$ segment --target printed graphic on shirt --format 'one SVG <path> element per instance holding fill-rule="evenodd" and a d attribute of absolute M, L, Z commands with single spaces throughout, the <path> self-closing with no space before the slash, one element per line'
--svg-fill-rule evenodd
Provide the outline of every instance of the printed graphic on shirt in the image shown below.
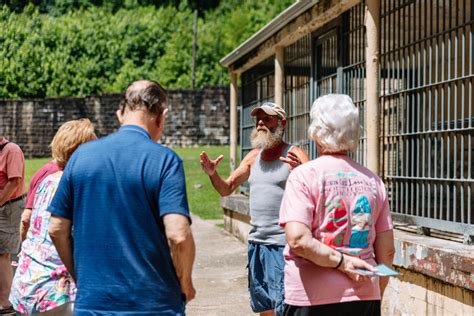
<path fill-rule="evenodd" d="M 358 174 L 354 172 L 345 173 L 343 172 L 340 172 L 336 173 L 336 176 L 341 177 L 352 178 L 357 176 Z"/>
<path fill-rule="evenodd" d="M 351 213 L 351 224 L 352 228 L 350 242 L 348 247 L 355 248 L 364 248 L 368 247 L 368 237 L 370 228 L 372 224 L 371 221 L 371 209 L 369 199 L 365 196 L 360 196 L 357 200 L 356 205 L 354 209 Z"/>
<path fill-rule="evenodd" d="M 351 172 L 350 173 L 339 172 L 330 177 L 328 175 L 328 179 L 324 181 L 324 187 L 323 191 L 324 195 L 329 196 L 338 196 L 343 197 L 354 198 L 360 195 L 365 194 L 369 192 L 374 192 L 375 188 L 375 183 L 367 179 L 361 179 L 357 173 Z"/>
<path fill-rule="evenodd" d="M 344 242 L 344 237 L 347 229 L 348 219 L 347 214 L 347 210 L 343 200 L 339 197 L 337 197 L 332 200 L 325 203 L 325 213 L 326 215 L 325 220 L 322 226 L 322 241 L 323 243 L 332 247 L 342 247 Z"/>
<path fill-rule="evenodd" d="M 327 175 L 323 187 L 323 193 L 327 198 L 324 208 L 324 221 L 321 227 L 321 232 L 322 242 L 327 245 L 349 254 L 358 255 L 369 246 L 368 240 L 370 229 L 372 225 L 372 208 L 368 197 L 372 195 L 376 189 L 376 184 L 369 179 L 366 179 L 356 172 L 338 172 L 331 175 Z"/>

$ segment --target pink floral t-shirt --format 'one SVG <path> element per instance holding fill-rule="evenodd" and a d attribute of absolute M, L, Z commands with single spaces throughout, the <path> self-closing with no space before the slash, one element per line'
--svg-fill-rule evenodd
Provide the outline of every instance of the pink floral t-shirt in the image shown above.
<path fill-rule="evenodd" d="M 64 304 L 75 301 L 76 287 L 72 278 L 61 260 L 57 251 L 53 244 L 48 232 L 51 215 L 47 210 L 59 184 L 60 177 L 53 173 L 43 180 L 36 191 L 30 224 L 26 239 L 22 244 L 22 248 L 19 257 L 18 267 L 15 274 L 10 295 L 10 300 L 16 310 L 21 313 L 31 314 L 49 311 Z"/>
<path fill-rule="evenodd" d="M 310 228 L 314 237 L 321 242 L 343 253 L 361 258 L 371 264 L 375 265 L 373 245 L 377 233 L 393 229 L 392 225 L 387 194 L 383 183 L 380 178 L 345 155 L 324 155 L 295 169 L 288 178 L 280 212 L 280 225 L 284 227 L 287 222 L 301 222 Z M 285 258 L 285 302 L 290 305 L 301 306 L 319 305 L 361 300 L 380 300 L 379 280 L 376 276 L 364 282 L 354 282 L 339 270 L 321 267 L 295 254 L 286 246 L 284 254 Z"/>

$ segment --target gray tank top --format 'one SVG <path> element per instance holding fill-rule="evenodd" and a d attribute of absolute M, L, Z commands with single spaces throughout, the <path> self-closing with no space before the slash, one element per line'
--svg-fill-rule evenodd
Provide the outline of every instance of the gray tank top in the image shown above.
<path fill-rule="evenodd" d="M 289 166 L 278 159 L 273 161 L 263 161 L 260 152 L 255 159 L 250 171 L 250 176 L 248 181 L 250 185 L 249 200 L 249 204 L 252 227 L 250 231 L 248 240 L 252 242 L 279 245 L 285 245 L 286 241 L 284 231 L 278 224 L 280 207 L 287 179 L 290 173 Z M 292 146 L 288 145 L 282 155 L 286 157 L 288 151 Z"/>

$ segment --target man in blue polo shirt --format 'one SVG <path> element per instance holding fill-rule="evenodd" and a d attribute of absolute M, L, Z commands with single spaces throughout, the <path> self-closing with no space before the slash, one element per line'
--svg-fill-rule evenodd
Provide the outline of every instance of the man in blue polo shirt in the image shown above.
<path fill-rule="evenodd" d="M 63 262 L 76 280 L 78 289 L 74 315 L 184 315 L 184 305 L 196 296 L 191 276 L 195 253 L 195 246 L 190 227 L 191 222 L 186 195 L 183 163 L 173 151 L 156 143 L 162 133 L 166 113 L 167 95 L 164 89 L 155 81 L 136 81 L 128 88 L 117 114 L 122 125 L 118 132 L 80 147 L 69 160 L 57 191 L 49 209 L 52 215 L 49 232 Z"/>

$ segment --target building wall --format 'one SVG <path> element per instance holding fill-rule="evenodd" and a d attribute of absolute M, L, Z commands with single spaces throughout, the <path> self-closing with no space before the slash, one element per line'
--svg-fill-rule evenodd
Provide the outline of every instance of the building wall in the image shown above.
<path fill-rule="evenodd" d="M 473 292 L 432 278 L 420 273 L 416 273 L 402 269 L 398 269 L 402 273 L 401 277 L 391 279 L 385 293 L 382 305 L 382 315 L 407 316 L 417 316 L 424 315 L 429 316 L 446 315 L 467 316 L 474 315 L 474 297 Z"/>
<path fill-rule="evenodd" d="M 382 309 L 384 315 L 474 315 L 474 273 L 474 246 L 464 245 L 454 241 L 437 238 L 430 238 L 397 228 L 394 232 L 395 240 L 395 253 L 394 264 L 400 275 L 395 278 L 391 278 L 385 294 Z"/>
<path fill-rule="evenodd" d="M 26 157 L 44 157 L 50 155 L 49 144 L 60 125 L 69 120 L 81 118 L 89 118 L 95 125 L 96 133 L 100 138 L 117 130 L 119 126 L 115 113 L 121 98 L 120 94 L 105 95 L 81 98 L 56 98 L 40 99 L 0 100 L 0 134 L 19 145 L 23 150 Z M 227 88 L 221 87 L 216 87 L 192 91 L 188 90 L 175 90 L 169 91 L 169 110 L 166 120 L 166 128 L 160 142 L 168 146 L 175 146 L 184 147 L 200 145 L 227 145 L 229 141 L 229 92 Z"/>

